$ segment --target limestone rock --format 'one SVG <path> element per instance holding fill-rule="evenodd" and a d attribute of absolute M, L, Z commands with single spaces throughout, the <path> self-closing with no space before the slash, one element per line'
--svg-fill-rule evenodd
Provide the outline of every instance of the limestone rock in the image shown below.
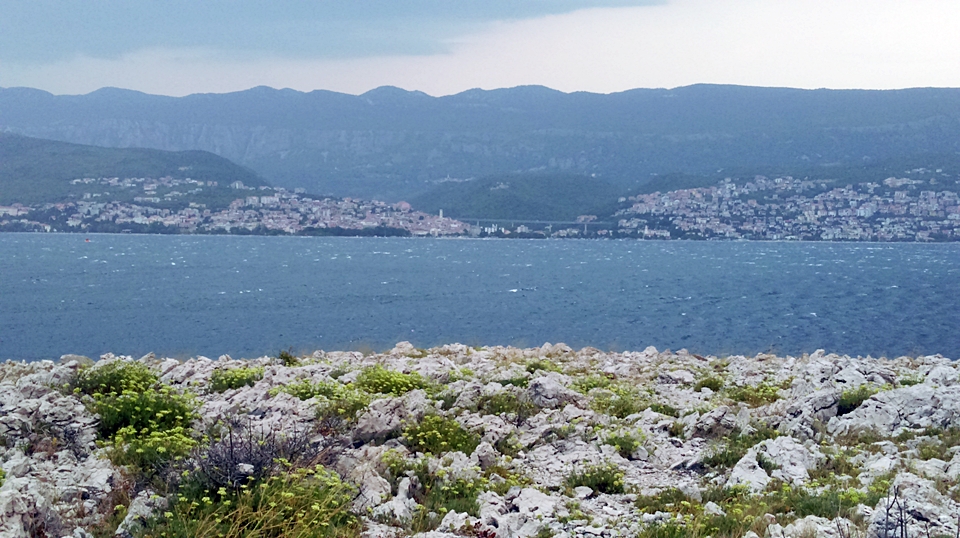
<path fill-rule="evenodd" d="M 782 436 L 775 439 L 763 441 L 758 445 L 759 453 L 776 467 L 770 474 L 772 478 L 778 479 L 795 486 L 803 485 L 809 478 L 808 471 L 815 469 L 825 460 L 825 457 L 814 444 L 810 448 L 787 436 Z"/>
<path fill-rule="evenodd" d="M 880 392 L 872 396 L 851 413 L 831 419 L 827 426 L 828 431 L 831 435 L 840 436 L 869 432 L 885 437 L 893 437 L 904 429 L 918 430 L 933 427 L 943 428 L 960 423 L 960 386 L 936 387 L 925 384 Z"/>
<path fill-rule="evenodd" d="M 353 432 L 355 439 L 365 442 L 383 441 L 389 437 L 399 433 L 405 421 L 416 421 L 422 419 L 428 408 L 425 393 L 421 390 L 414 390 L 401 397 L 385 398 L 373 401 L 365 412 L 361 415 Z"/>
<path fill-rule="evenodd" d="M 580 394 L 564 386 L 555 378 L 551 376 L 543 376 L 534 379 L 529 383 L 528 392 L 531 402 L 539 407 L 546 408 L 555 408 L 562 407 L 566 404 L 579 401 L 582 398 Z"/>
<path fill-rule="evenodd" d="M 166 509 L 167 505 L 166 499 L 158 496 L 151 490 L 145 490 L 140 492 L 132 502 L 128 508 L 127 514 L 118 527 L 115 536 L 126 538 L 132 538 L 134 534 L 141 530 L 151 517 L 159 511 Z"/>
<path fill-rule="evenodd" d="M 771 479 L 764 469 L 760 467 L 757 458 L 758 452 L 756 448 L 751 448 L 737 463 L 732 470 L 730 475 L 726 483 L 727 487 L 731 487 L 741 485 L 747 486 L 752 492 L 758 493 L 764 490 Z"/>

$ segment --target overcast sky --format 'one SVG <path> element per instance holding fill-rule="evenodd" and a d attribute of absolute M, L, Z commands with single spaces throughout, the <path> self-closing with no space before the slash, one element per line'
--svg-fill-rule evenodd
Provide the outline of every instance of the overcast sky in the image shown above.
<path fill-rule="evenodd" d="M 809 88 L 898 88 L 927 86 L 960 87 L 960 0 L 324 0 L 320 1 L 184 0 L 0 0 L 0 87 L 30 86 L 61 94 L 86 93 L 107 85 L 169 95 L 234 91 L 260 85 L 301 90 L 326 89 L 357 94 L 385 84 L 442 96 L 473 88 L 497 88 L 536 83 L 564 91 L 614 92 L 639 87 L 673 87 L 697 83 L 721 83 Z"/>

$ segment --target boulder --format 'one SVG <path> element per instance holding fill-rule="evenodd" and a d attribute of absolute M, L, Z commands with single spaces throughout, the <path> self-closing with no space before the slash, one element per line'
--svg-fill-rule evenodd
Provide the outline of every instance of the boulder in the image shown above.
<path fill-rule="evenodd" d="M 759 452 L 767 461 L 778 467 L 769 474 L 773 478 L 778 479 L 795 486 L 803 485 L 809 478 L 808 471 L 815 469 L 826 458 L 816 446 L 811 444 L 810 449 L 789 436 L 782 436 L 775 439 L 766 440 L 758 444 Z"/>
<path fill-rule="evenodd" d="M 115 536 L 125 538 L 133 538 L 146 524 L 155 513 L 166 509 L 167 505 L 166 499 L 157 495 L 152 490 L 144 490 L 139 493 L 130 504 L 128 508 L 127 514 L 116 530 Z"/>
<path fill-rule="evenodd" d="M 730 475 L 726 483 L 727 488 L 740 485 L 747 486 L 754 493 L 762 492 L 770 482 L 771 478 L 759 464 L 757 458 L 758 451 L 756 447 L 749 450 L 737 463 L 732 470 Z"/>
<path fill-rule="evenodd" d="M 908 472 L 900 472 L 891 485 L 887 497 L 881 500 L 869 520 L 869 534 L 878 536 L 893 535 L 903 529 L 908 536 L 955 536 L 957 532 L 957 514 L 960 514 L 960 505 L 938 491 L 934 482 L 920 477 Z M 899 520 L 899 506 L 903 506 L 904 520 L 902 524 Z"/>
<path fill-rule="evenodd" d="M 688 370 L 682 369 L 678 369 L 676 370 L 670 370 L 662 373 L 657 377 L 657 382 L 661 384 L 670 384 L 691 385 L 696 381 L 696 377 L 694 373 Z"/>
<path fill-rule="evenodd" d="M 828 432 L 835 436 L 843 436 L 861 433 L 873 433 L 883 437 L 893 437 L 905 429 L 917 430 L 933 427 L 945 428 L 955 425 L 960 425 L 960 386 L 936 387 L 926 384 L 918 385 L 881 392 L 870 397 L 851 413 L 831 419 L 827 425 Z"/>
<path fill-rule="evenodd" d="M 397 495 L 389 501 L 380 505 L 373 510 L 373 514 L 374 518 L 382 522 L 394 522 L 403 524 L 410 521 L 418 505 L 412 497 L 412 484 L 410 478 L 405 477 L 399 482 Z"/>
<path fill-rule="evenodd" d="M 801 440 L 818 440 L 820 433 L 827 423 L 836 415 L 841 391 L 833 387 L 800 394 L 798 398 L 791 398 L 781 403 L 776 404 L 775 410 L 781 412 L 777 430 Z"/>
<path fill-rule="evenodd" d="M 555 408 L 562 407 L 569 403 L 575 403 L 581 400 L 582 396 L 578 393 L 562 385 L 558 380 L 551 376 L 543 376 L 533 379 L 528 386 L 528 392 L 531 402 L 535 405 L 542 408 Z"/>
<path fill-rule="evenodd" d="M 405 421 L 417 421 L 423 418 L 428 408 L 426 396 L 422 390 L 414 390 L 401 397 L 385 398 L 373 401 L 365 412 L 361 415 L 353 432 L 354 439 L 364 442 L 381 442 L 399 433 Z"/>

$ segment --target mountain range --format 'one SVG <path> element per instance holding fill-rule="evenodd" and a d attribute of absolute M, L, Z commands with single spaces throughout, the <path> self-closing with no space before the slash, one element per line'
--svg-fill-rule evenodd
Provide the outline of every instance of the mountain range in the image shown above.
<path fill-rule="evenodd" d="M 248 167 L 275 185 L 324 194 L 395 200 L 424 196 L 443 182 L 531 173 L 599 180 L 627 192 L 674 176 L 702 182 L 728 173 L 853 174 L 888 162 L 895 171 L 902 160 L 936 167 L 941 160 L 955 162 L 960 151 L 960 89 L 925 88 L 890 91 L 844 90 L 809 90 L 709 85 L 697 85 L 672 89 L 638 89 L 613 94 L 565 93 L 537 86 L 492 90 L 472 90 L 442 98 L 385 86 L 357 96 L 327 91 L 304 92 L 259 87 L 240 92 L 169 97 L 111 88 L 77 96 L 55 95 L 31 88 L 0 88 L 0 131 L 76 143 L 118 148 L 139 147 L 175 151 L 202 149 Z"/>

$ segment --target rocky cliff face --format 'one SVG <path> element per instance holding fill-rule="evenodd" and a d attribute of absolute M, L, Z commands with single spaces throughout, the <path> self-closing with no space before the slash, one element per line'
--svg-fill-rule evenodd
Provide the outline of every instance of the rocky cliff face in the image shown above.
<path fill-rule="evenodd" d="M 722 536 L 955 536 L 960 514 L 960 388 L 956 363 L 939 356 L 893 359 L 852 358 L 818 352 L 800 357 L 716 357 L 657 351 L 606 353 L 589 347 L 578 351 L 561 344 L 528 349 L 450 345 L 423 351 L 403 342 L 384 354 L 319 351 L 307 357 L 265 357 L 249 361 L 200 358 L 186 360 L 105 356 L 96 362 L 65 355 L 59 362 L 7 363 L 0 366 L 0 536 L 87 536 L 91 533 L 139 536 L 173 529 L 172 520 L 189 521 L 191 494 L 228 515 L 231 484 L 264 483 L 319 463 L 349 501 L 338 521 L 344 534 L 371 536 L 662 536 L 671 533 Z M 137 435 L 107 434 L 106 425 L 125 421 L 116 404 L 136 394 L 107 396 L 90 390 L 90 382 L 119 383 L 111 372 L 126 372 L 153 393 L 195 406 L 189 428 L 147 429 L 169 435 L 159 458 L 146 465 L 143 453 L 157 447 Z M 194 493 L 198 484 L 223 483 L 221 493 Z M 177 442 L 188 448 L 175 456 Z"/>

